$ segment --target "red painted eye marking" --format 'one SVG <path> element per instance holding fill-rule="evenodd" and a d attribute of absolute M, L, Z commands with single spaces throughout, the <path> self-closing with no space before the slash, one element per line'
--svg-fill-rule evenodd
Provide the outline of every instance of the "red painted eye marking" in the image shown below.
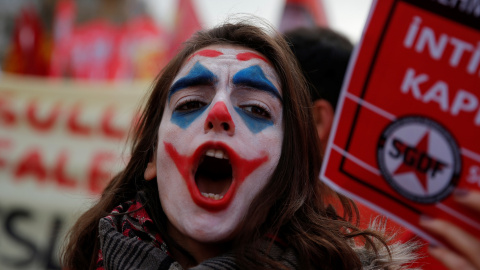
<path fill-rule="evenodd" d="M 245 53 L 240 53 L 236 55 L 237 60 L 242 61 L 247 61 L 255 58 L 258 59 L 262 60 L 267 63 L 268 63 L 268 60 L 265 58 L 257 54 L 250 52 L 243 52 Z"/>
<path fill-rule="evenodd" d="M 223 55 L 223 53 L 219 51 L 215 50 L 205 49 L 206 50 L 202 50 L 195 53 L 190 57 L 189 56 L 189 60 L 195 56 L 197 55 L 206 57 L 210 57 L 212 58 L 217 57 L 221 55 Z"/>

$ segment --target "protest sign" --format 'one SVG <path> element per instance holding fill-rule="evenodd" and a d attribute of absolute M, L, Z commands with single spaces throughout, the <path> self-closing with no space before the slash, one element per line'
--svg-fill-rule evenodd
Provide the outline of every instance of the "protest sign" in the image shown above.
<path fill-rule="evenodd" d="M 374 0 L 362 39 L 356 49 L 344 84 L 332 134 L 327 149 L 321 179 L 338 191 L 345 193 L 394 219 L 429 241 L 438 243 L 438 239 L 422 230 L 418 223 L 422 215 L 449 220 L 474 235 L 480 235 L 480 218 L 472 211 L 462 207 L 452 199 L 454 190 L 480 190 L 480 4 L 476 1 Z"/>
<path fill-rule="evenodd" d="M 3 74 L 0 81 L 0 269 L 61 269 L 59 262 L 59 251 L 64 243 L 64 236 L 73 223 L 95 200 L 113 174 L 122 169 L 128 159 L 128 149 L 125 144 L 129 130 L 135 121 L 140 100 L 149 86 L 149 83 L 138 82 L 114 83 L 86 83 L 14 76 Z"/>

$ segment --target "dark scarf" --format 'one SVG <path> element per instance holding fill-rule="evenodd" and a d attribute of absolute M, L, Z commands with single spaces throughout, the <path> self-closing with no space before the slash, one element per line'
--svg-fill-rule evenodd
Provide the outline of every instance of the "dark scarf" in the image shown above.
<path fill-rule="evenodd" d="M 135 200 L 128 201 L 118 206 L 107 216 L 101 219 L 99 223 L 99 228 L 100 248 L 97 263 L 97 270 L 102 269 L 115 270 L 126 269 L 148 269 L 171 270 L 184 269 L 169 254 L 167 246 L 160 235 L 156 230 L 152 220 L 143 206 L 145 201 L 141 195 Z M 190 269 L 201 270 L 215 269 L 217 270 L 240 269 L 231 253 L 207 260 L 196 266 Z M 293 251 L 284 247 L 277 242 L 274 241 L 266 255 L 281 263 L 289 268 L 296 268 L 296 258 Z"/>

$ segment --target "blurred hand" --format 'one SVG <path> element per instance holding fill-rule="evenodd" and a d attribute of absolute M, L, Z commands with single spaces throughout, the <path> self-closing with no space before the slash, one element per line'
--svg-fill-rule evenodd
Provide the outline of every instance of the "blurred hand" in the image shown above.
<path fill-rule="evenodd" d="M 433 246 L 429 247 L 429 253 L 444 264 L 448 268 L 454 270 L 480 270 L 480 239 L 477 238 L 451 223 L 441 219 L 430 219 L 426 218 L 420 220 L 420 225 L 424 227 L 425 229 L 442 237 L 456 250 L 454 251 L 446 247 L 439 247 Z M 480 192 L 474 191 L 458 190 L 455 194 L 455 200 L 464 205 L 475 210 L 480 214 Z"/>

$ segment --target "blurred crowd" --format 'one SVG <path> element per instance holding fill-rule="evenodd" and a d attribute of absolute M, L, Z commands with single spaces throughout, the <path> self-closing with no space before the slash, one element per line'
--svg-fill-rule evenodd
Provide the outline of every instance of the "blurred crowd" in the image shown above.
<path fill-rule="evenodd" d="M 146 1 L 138 0 L 104 0 L 100 1 L 48 0 L 26 0 L 22 1 L 0 1 L 0 39 L 2 44 L 0 54 L 1 67 L 4 72 L 27 75 L 95 80 L 106 80 L 152 78 L 162 67 L 169 58 L 169 50 L 174 48 L 175 37 L 168 28 L 163 26 L 149 13 Z M 196 25 L 190 31 L 195 31 Z"/>
<path fill-rule="evenodd" d="M 0 60 L 1 72 L 55 78 L 70 78 L 86 80 L 118 80 L 151 79 L 173 56 L 183 41 L 203 26 L 191 0 L 171 0 L 172 4 L 168 11 L 172 16 L 166 19 L 153 12 L 152 6 L 161 4 L 145 0 L 86 0 L 82 1 L 70 0 L 24 0 L 16 1 L 0 0 Z M 279 27 L 281 32 L 300 26 L 326 25 L 327 21 L 319 1 L 289 1 L 284 2 L 284 11 Z"/>

